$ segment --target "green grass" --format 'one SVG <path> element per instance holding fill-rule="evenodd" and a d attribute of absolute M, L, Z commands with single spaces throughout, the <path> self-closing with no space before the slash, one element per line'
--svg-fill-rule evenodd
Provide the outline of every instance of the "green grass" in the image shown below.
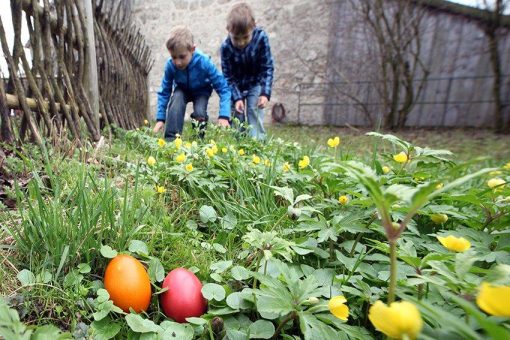
<path fill-rule="evenodd" d="M 384 133 L 390 133 L 421 147 L 429 147 L 433 149 L 446 149 L 454 152 L 456 160 L 465 161 L 479 157 L 497 161 L 510 162 L 510 135 L 499 135 L 489 130 L 467 129 L 453 129 L 408 129 L 400 131 L 389 131 Z M 268 134 L 276 138 L 281 138 L 288 141 L 295 141 L 306 146 L 327 148 L 326 142 L 328 138 L 339 135 L 342 141 L 341 147 L 361 158 L 370 157 L 373 151 L 374 139 L 364 135 L 372 130 L 321 126 L 303 126 L 279 125 L 268 125 Z M 386 149 L 392 146 L 386 145 Z M 384 146 L 381 151 L 385 150 Z"/>

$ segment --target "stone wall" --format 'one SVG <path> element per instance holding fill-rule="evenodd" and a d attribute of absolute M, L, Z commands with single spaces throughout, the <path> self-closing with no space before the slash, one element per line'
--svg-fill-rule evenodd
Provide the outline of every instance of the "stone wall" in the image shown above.
<path fill-rule="evenodd" d="M 297 121 L 297 85 L 303 82 L 320 82 L 325 80 L 326 61 L 327 61 L 330 3 L 326 1 L 292 0 L 259 0 L 249 2 L 254 11 L 256 22 L 268 33 L 275 63 L 275 74 L 271 102 L 266 112 L 265 122 L 270 122 L 270 109 L 274 103 L 281 102 L 285 105 L 288 121 Z M 194 34 L 197 47 L 211 56 L 220 69 L 220 46 L 226 35 L 226 16 L 229 9 L 236 1 L 228 0 L 135 0 L 134 15 L 140 25 L 155 58 L 155 63 L 150 75 L 150 88 L 151 108 L 154 114 L 157 100 L 156 95 L 162 77 L 164 64 L 169 55 L 164 45 L 171 27 L 178 24 L 186 24 L 191 28 Z M 218 100 L 214 93 L 209 108 L 211 119 L 217 118 Z M 306 120 L 317 123 L 322 117 L 322 111 Z"/>

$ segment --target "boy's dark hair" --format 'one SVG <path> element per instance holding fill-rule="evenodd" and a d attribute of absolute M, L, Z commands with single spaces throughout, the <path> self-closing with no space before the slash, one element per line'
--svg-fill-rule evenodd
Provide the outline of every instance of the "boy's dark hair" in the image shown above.
<path fill-rule="evenodd" d="M 169 34 L 169 37 L 166 43 L 166 48 L 170 51 L 180 48 L 185 48 L 189 50 L 193 48 L 194 44 L 193 37 L 191 30 L 187 26 L 183 25 L 179 25 L 172 28 Z"/>
<path fill-rule="evenodd" d="M 250 6 L 244 2 L 233 5 L 227 17 L 227 31 L 235 35 L 241 34 L 245 33 L 254 29 L 256 25 L 252 10 Z"/>

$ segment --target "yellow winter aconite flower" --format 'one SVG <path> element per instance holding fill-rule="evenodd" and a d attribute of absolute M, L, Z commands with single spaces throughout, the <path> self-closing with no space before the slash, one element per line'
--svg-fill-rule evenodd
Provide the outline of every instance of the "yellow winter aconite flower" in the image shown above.
<path fill-rule="evenodd" d="M 183 143 L 182 139 L 180 138 L 176 138 L 174 141 L 174 143 L 177 149 L 180 149 Z"/>
<path fill-rule="evenodd" d="M 458 238 L 452 235 L 450 235 L 446 237 L 442 237 L 438 236 L 437 238 L 443 246 L 449 250 L 457 252 L 463 252 L 467 250 L 471 247 L 471 243 L 466 239 L 461 237 Z"/>
<path fill-rule="evenodd" d="M 489 180 L 488 179 L 487 185 L 491 188 L 499 187 L 496 189 L 500 189 L 505 183 L 506 185 L 506 181 L 500 178 L 493 178 Z"/>
<path fill-rule="evenodd" d="M 503 317 L 510 317 L 510 286 L 506 285 L 498 286 L 490 285 L 492 284 L 486 282 L 482 282 L 479 293 L 476 300 L 477 305 L 484 311 L 489 314 L 496 316 Z"/>
<path fill-rule="evenodd" d="M 211 148 L 206 148 L 206 153 L 209 158 L 213 157 L 215 153 L 213 152 L 215 151 Z"/>
<path fill-rule="evenodd" d="M 193 166 L 192 163 L 189 163 L 188 165 L 187 163 L 185 167 L 186 171 L 190 172 L 193 170 Z"/>
<path fill-rule="evenodd" d="M 345 205 L 349 202 L 349 198 L 347 196 L 343 195 L 341 196 L 340 196 L 338 200 L 341 205 Z"/>
<path fill-rule="evenodd" d="M 165 140 L 160 138 L 157 142 L 160 147 L 162 147 L 166 145 L 166 141 Z"/>
<path fill-rule="evenodd" d="M 152 156 L 150 156 L 149 158 L 148 156 L 147 163 L 150 166 L 152 166 L 156 164 L 156 159 Z"/>
<path fill-rule="evenodd" d="M 157 193 L 162 194 L 166 192 L 166 191 L 165 187 L 161 186 L 156 186 L 156 189 Z"/>
<path fill-rule="evenodd" d="M 216 144 L 212 144 L 214 145 L 211 147 L 211 149 L 215 155 L 216 154 L 218 153 L 218 148 Z"/>
<path fill-rule="evenodd" d="M 143 125 L 148 125 L 149 123 L 149 122 L 146 118 L 143 123 L 145 124 Z"/>
<path fill-rule="evenodd" d="M 336 148 L 340 143 L 340 138 L 337 136 L 333 138 L 329 138 L 327 141 L 328 146 L 332 148 Z"/>
<path fill-rule="evenodd" d="M 240 156 L 243 156 L 245 153 L 244 149 L 239 149 L 238 153 L 239 153 Z"/>
<path fill-rule="evenodd" d="M 378 299 L 370 308 L 369 313 L 369 319 L 376 329 L 391 338 L 400 339 L 415 339 L 420 332 L 423 326 L 423 321 L 419 311 L 415 305 L 407 301 L 393 302 L 388 306 Z"/>
<path fill-rule="evenodd" d="M 437 224 L 441 224 L 446 223 L 448 219 L 448 215 L 444 214 L 432 214 L 430 217 L 433 222 Z"/>
<path fill-rule="evenodd" d="M 308 156 L 304 156 L 303 159 L 298 162 L 298 165 L 300 169 L 304 169 L 305 168 L 310 164 L 310 160 Z"/>
<path fill-rule="evenodd" d="M 291 167 L 289 163 L 287 162 L 285 162 L 282 167 L 282 169 L 285 173 L 286 172 L 290 171 Z"/>
<path fill-rule="evenodd" d="M 228 151 L 229 150 L 225 147 L 222 147 L 221 151 L 223 152 L 221 153 L 227 153 Z"/>
<path fill-rule="evenodd" d="M 334 296 L 336 297 L 331 298 L 329 302 L 328 303 L 328 307 L 331 313 L 336 317 L 346 322 L 349 316 L 349 307 L 344 303 L 348 302 L 344 296 Z"/>
<path fill-rule="evenodd" d="M 404 152 L 400 152 L 400 153 L 393 156 L 393 158 L 396 162 L 400 163 L 404 163 L 408 161 L 408 155 Z"/>
<path fill-rule="evenodd" d="M 183 163 L 186 159 L 186 155 L 184 153 L 180 153 L 180 154 L 176 156 L 175 161 L 179 163 Z"/>
<path fill-rule="evenodd" d="M 253 155 L 252 158 L 252 162 L 255 164 L 259 164 L 261 160 L 259 156 L 255 155 Z"/>
<path fill-rule="evenodd" d="M 264 164 L 266 167 L 270 167 L 271 166 L 271 162 L 267 159 L 265 161 L 264 159 Z"/>
<path fill-rule="evenodd" d="M 443 188 L 444 184 L 442 183 L 438 183 L 435 188 L 438 190 L 442 188 Z"/>
<path fill-rule="evenodd" d="M 387 166 L 383 166 L 382 169 L 383 173 L 386 174 L 390 172 L 391 170 L 391 168 Z"/>

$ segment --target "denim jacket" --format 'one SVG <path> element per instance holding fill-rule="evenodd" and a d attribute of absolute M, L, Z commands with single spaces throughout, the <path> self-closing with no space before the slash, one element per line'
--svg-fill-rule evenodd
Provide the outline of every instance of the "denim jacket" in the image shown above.
<path fill-rule="evenodd" d="M 213 88 L 218 94 L 220 98 L 219 118 L 230 119 L 230 110 L 231 94 L 228 85 L 223 76 L 217 69 L 210 57 L 197 49 L 193 53 L 191 60 L 186 69 L 182 70 L 177 69 L 170 58 L 166 62 L 164 74 L 159 91 L 157 92 L 158 98 L 156 120 L 161 121 L 166 121 L 166 110 L 172 93 L 174 88 L 178 87 L 191 97 L 202 95 L 210 96 Z"/>

